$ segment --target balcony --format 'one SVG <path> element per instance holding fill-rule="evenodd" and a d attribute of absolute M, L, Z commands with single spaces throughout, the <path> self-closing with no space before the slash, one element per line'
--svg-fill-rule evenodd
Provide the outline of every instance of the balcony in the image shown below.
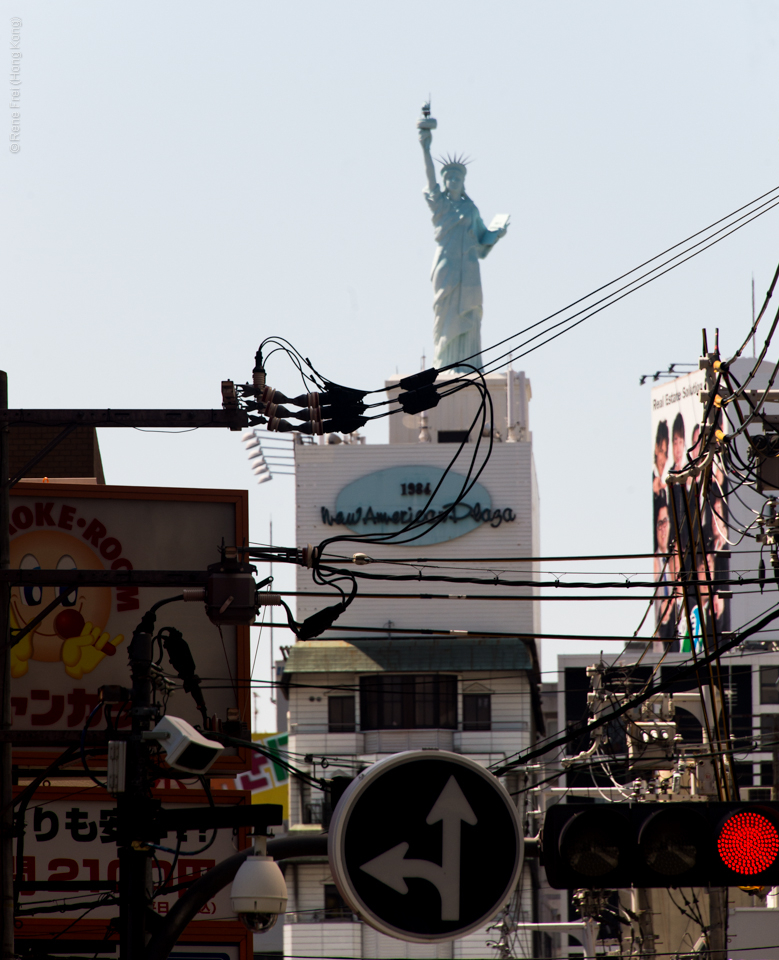
<path fill-rule="evenodd" d="M 391 753 L 415 749 L 431 748 L 452 751 L 455 731 L 448 729 L 416 729 L 414 730 L 379 730 L 367 731 L 363 734 L 364 742 L 364 754 Z"/>
<path fill-rule="evenodd" d="M 433 748 L 464 753 L 501 751 L 518 749 L 515 744 L 527 735 L 529 724 L 524 721 L 492 721 L 488 729 L 482 730 L 443 729 L 439 728 L 392 729 L 336 733 L 329 730 L 326 724 L 290 724 L 290 736 L 298 738 L 293 749 L 301 753 L 347 756 L 393 753 L 411 749 Z"/>
<path fill-rule="evenodd" d="M 348 922 L 359 923 L 359 918 L 345 907 L 331 910 L 321 909 L 292 912 L 287 912 L 284 916 L 284 920 L 285 924 L 317 923 Z"/>

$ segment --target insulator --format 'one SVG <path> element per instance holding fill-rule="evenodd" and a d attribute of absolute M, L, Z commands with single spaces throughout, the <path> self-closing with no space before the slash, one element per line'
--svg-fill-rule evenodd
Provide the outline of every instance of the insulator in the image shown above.
<path fill-rule="evenodd" d="M 317 391 L 312 393 L 302 394 L 295 398 L 287 401 L 297 406 L 304 407 L 317 407 L 320 403 L 320 395 Z"/>
<path fill-rule="evenodd" d="M 265 370 L 262 364 L 262 358 L 260 350 L 258 351 L 255 357 L 255 366 L 253 370 L 253 385 L 257 388 L 264 388 L 266 381 L 266 377 Z"/>
<path fill-rule="evenodd" d="M 263 403 L 274 403 L 295 402 L 290 400 L 280 391 L 276 390 L 270 386 L 265 386 L 263 390 L 258 395 L 258 399 Z"/>
<path fill-rule="evenodd" d="M 323 435 L 324 431 L 321 421 L 310 421 L 296 425 L 288 425 L 290 430 L 296 430 L 302 433 L 312 435 Z"/>
<path fill-rule="evenodd" d="M 300 430 L 307 432 L 304 428 L 305 425 L 298 426 L 287 421 L 276 417 L 273 417 L 268 420 L 267 428 L 269 431 L 285 433 Z"/>

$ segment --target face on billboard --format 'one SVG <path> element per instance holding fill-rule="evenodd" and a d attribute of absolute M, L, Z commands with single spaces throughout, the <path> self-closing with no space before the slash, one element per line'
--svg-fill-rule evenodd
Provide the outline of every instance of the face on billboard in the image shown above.
<path fill-rule="evenodd" d="M 165 490 L 82 485 L 21 483 L 12 491 L 10 516 L 11 568 L 16 570 L 201 571 L 220 559 L 218 545 L 246 542 L 245 493 L 232 491 Z M 14 730 L 80 730 L 92 713 L 92 727 L 107 722 L 100 712 L 98 688 L 103 685 L 130 686 L 129 641 L 145 611 L 157 601 L 181 593 L 181 587 L 83 586 L 64 596 L 62 587 L 28 585 L 15 585 L 11 591 L 11 629 L 21 630 L 58 597 L 65 599 L 12 648 L 11 713 Z M 209 714 L 227 720 L 227 711 L 237 707 L 246 715 L 244 691 L 248 672 L 248 627 L 223 627 L 221 633 L 207 618 L 203 603 L 176 603 L 161 608 L 155 630 L 169 627 L 180 631 L 188 644 L 199 676 L 210 685 L 204 694 Z M 192 724 L 203 722 L 194 700 L 179 684 L 170 693 L 169 711 Z M 114 719 L 119 728 L 129 724 L 127 712 L 118 710 Z M 173 670 L 166 653 L 162 652 L 162 668 Z"/>
<path fill-rule="evenodd" d="M 668 484 L 669 470 L 680 471 L 697 461 L 702 452 L 701 418 L 704 412 L 698 396 L 705 383 L 705 371 L 698 371 L 652 389 L 653 508 L 653 546 L 655 553 L 655 579 L 659 581 L 655 604 L 656 618 L 655 637 L 671 643 L 671 649 L 689 650 L 691 646 L 687 623 L 692 622 L 696 646 L 702 646 L 704 630 L 713 638 L 712 628 L 719 632 L 729 627 L 729 603 L 717 594 L 716 580 L 727 579 L 727 512 L 725 480 L 720 464 L 715 460 L 712 472 L 712 481 L 705 499 L 700 499 L 700 486 L 691 477 L 680 483 Z M 691 578 L 701 581 L 698 592 L 691 586 L 685 601 L 683 590 L 672 583 L 680 571 L 686 571 Z M 698 611 L 698 596 L 704 609 Z M 675 554 L 666 559 L 672 549 Z"/>
<path fill-rule="evenodd" d="M 90 588 L 73 592 L 51 613 L 12 649 L 12 675 L 19 678 L 29 671 L 30 661 L 62 662 L 66 672 L 77 679 L 94 669 L 105 656 L 114 654 L 123 636 L 109 638 L 104 630 L 111 613 L 111 588 Z M 97 554 L 81 540 L 68 533 L 38 530 L 24 533 L 11 541 L 11 568 L 25 570 L 44 569 L 48 570 L 103 569 L 104 565 Z M 21 629 L 62 593 L 62 587 L 13 587 L 11 594 L 12 629 Z"/>
<path fill-rule="evenodd" d="M 661 504 L 657 511 L 656 529 L 657 553 L 665 553 L 668 551 L 670 528 L 669 510 L 666 504 Z"/>

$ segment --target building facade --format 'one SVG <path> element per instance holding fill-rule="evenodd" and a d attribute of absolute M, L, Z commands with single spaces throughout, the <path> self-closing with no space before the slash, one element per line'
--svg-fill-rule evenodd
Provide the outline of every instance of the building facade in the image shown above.
<path fill-rule="evenodd" d="M 316 778 L 350 778 L 382 757 L 412 748 L 462 752 L 486 767 L 530 746 L 542 724 L 535 636 L 539 628 L 535 588 L 530 585 L 509 592 L 500 579 L 532 579 L 538 554 L 538 498 L 528 417 L 530 386 L 524 375 L 512 371 L 487 378 L 494 411 L 486 427 L 478 423 L 479 396 L 473 387 L 444 400 L 424 416 L 391 416 L 389 444 L 363 444 L 330 437 L 318 445 L 296 446 L 297 544 L 318 544 L 328 538 L 396 534 L 422 511 L 432 521 L 459 495 L 475 452 L 477 471 L 492 433 L 493 453 L 450 519 L 395 538 L 406 543 L 336 539 L 324 551 L 330 565 L 381 577 L 359 580 L 359 596 L 322 639 L 296 643 L 285 651 L 282 678 L 287 706 L 290 756 Z M 403 957 L 482 957 L 494 955 L 498 932 L 483 929 L 459 941 L 434 945 L 412 944 L 389 938 L 358 921 L 341 899 L 324 858 L 292 863 L 286 875 L 291 898 L 284 928 L 284 956 Z M 325 830 L 332 810 L 327 793 L 294 779 L 290 799 L 290 831 Z M 308 569 L 299 568 L 298 621 L 334 602 L 333 592 L 315 584 Z M 526 871 L 511 906 L 515 918 L 533 920 L 533 891 Z M 483 583 L 450 583 L 446 577 L 482 578 Z M 396 381 L 388 383 L 388 395 L 397 396 Z M 508 779 L 507 788 L 517 794 L 517 781 Z M 446 473 L 461 442 L 461 456 Z M 419 574 L 442 579 L 420 583 Z M 440 481 L 440 494 L 429 502 Z"/>

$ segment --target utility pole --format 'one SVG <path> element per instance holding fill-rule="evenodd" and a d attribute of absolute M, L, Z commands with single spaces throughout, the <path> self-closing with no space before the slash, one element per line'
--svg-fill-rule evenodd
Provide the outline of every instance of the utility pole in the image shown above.
<path fill-rule="evenodd" d="M 638 917 L 638 923 L 641 942 L 641 957 L 650 960 L 656 957 L 655 944 L 655 937 L 653 924 L 652 899 L 648 889 L 640 888 L 633 891 L 635 895 L 634 911 Z"/>
<path fill-rule="evenodd" d="M 128 650 L 132 681 L 131 710 L 132 738 L 127 744 L 127 777 L 126 790 L 117 796 L 120 926 L 120 960 L 143 960 L 146 954 L 146 934 L 148 905 L 152 891 L 151 857 L 149 848 L 141 842 L 148 837 L 148 827 L 154 819 L 154 804 L 149 795 L 150 758 L 148 744 L 141 739 L 144 732 L 149 730 L 153 718 L 151 666 L 153 653 L 152 634 L 145 632 L 143 623 L 134 635 Z"/>
<path fill-rule="evenodd" d="M 15 957 L 14 944 L 13 838 L 13 796 L 12 743 L 4 738 L 0 746 L 0 939 L 2 960 L 11 960 Z M 0 729 L 7 732 L 11 726 L 10 683 L 10 584 L 2 581 L 0 588 Z M 0 571 L 10 568 L 9 425 L 4 419 L 0 424 Z M 8 410 L 8 380 L 6 372 L 0 370 L 0 411 Z"/>
<path fill-rule="evenodd" d="M 772 746 L 772 777 L 771 800 L 779 800 L 779 743 L 774 742 Z M 774 727 L 774 739 L 779 733 L 779 727 Z"/>
<path fill-rule="evenodd" d="M 728 887 L 712 887 L 709 891 L 709 911 L 710 915 L 709 936 L 710 960 L 727 960 L 727 927 Z"/>
<path fill-rule="evenodd" d="M 0 960 L 15 960 L 14 937 L 13 840 L 13 744 L 11 736 L 10 673 L 10 507 L 10 489 L 78 426 L 170 428 L 179 427 L 219 428 L 239 431 L 249 425 L 249 416 L 233 402 L 234 386 L 230 380 L 222 384 L 223 410 L 94 410 L 42 409 L 8 410 L 8 373 L 0 371 L 0 729 L 0 742 Z M 133 785 L 126 800 L 120 802 L 119 829 L 130 839 L 120 854 L 122 894 L 133 889 L 146 889 L 151 881 L 149 852 L 133 848 L 131 834 L 140 817 L 147 815 L 148 797 L 140 803 L 139 783 Z M 59 427 L 61 432 L 11 478 L 10 471 L 10 427 L 11 423 L 21 425 L 26 423 Z M 131 919 L 125 924 L 122 939 L 127 941 L 126 956 L 138 960 L 145 956 L 145 896 L 129 894 L 126 909 Z M 133 716 L 133 730 L 138 732 L 138 740 L 128 743 L 128 754 L 138 760 L 148 748 L 140 739 L 140 732 L 149 728 L 142 712 Z M 137 670 L 139 711 L 145 709 L 141 690 L 146 688 L 143 650 L 141 645 Z M 127 769 L 148 770 L 145 762 Z M 137 806 L 128 798 L 135 794 Z"/>
<path fill-rule="evenodd" d="M 270 702 L 276 704 L 276 699 L 274 695 L 275 689 L 274 685 L 275 681 L 274 646 L 274 635 L 273 618 L 271 618 L 270 629 Z M 273 548 L 273 525 L 271 516 L 269 523 L 269 546 Z M 269 566 L 269 574 L 272 579 L 273 576 L 273 562 L 271 558 Z"/>

